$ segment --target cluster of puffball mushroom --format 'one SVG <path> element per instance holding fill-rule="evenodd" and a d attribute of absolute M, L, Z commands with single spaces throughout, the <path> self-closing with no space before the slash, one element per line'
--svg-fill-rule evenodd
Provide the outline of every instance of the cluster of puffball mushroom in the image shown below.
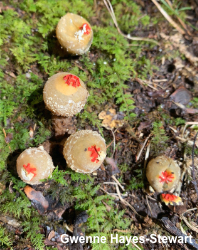
<path fill-rule="evenodd" d="M 66 117 L 75 115 L 82 110 L 88 98 L 89 94 L 83 81 L 76 75 L 66 72 L 59 72 L 49 78 L 44 87 L 43 94 L 43 98 L 47 109 L 56 115 Z M 105 140 L 96 131 L 86 130 L 81 130 L 71 135 L 66 141 L 64 145 L 63 154 L 68 166 L 73 170 L 80 173 L 91 173 L 100 167 L 106 156 L 106 147 Z M 87 52 L 91 45 L 93 38 L 93 32 L 91 26 L 83 17 L 72 13 L 68 13 L 60 19 L 56 29 L 56 35 L 61 46 L 69 53 L 73 55 L 81 55 Z M 167 204 L 179 203 L 181 198 L 172 194 L 178 184 L 180 177 L 180 168 L 172 159 L 165 156 L 160 156 L 150 161 L 147 167 L 146 176 L 151 186 L 156 192 L 160 192 L 162 200 Z M 48 178 L 52 174 L 54 167 L 51 156 L 41 146 L 37 148 L 29 148 L 21 153 L 17 160 L 17 171 L 20 178 L 25 182 L 29 184 L 40 184 L 42 179 Z"/>
<path fill-rule="evenodd" d="M 89 94 L 83 81 L 76 75 L 66 72 L 60 72 L 49 78 L 44 87 L 43 94 L 43 98 L 47 109 L 51 111 L 55 115 L 67 117 L 75 115 L 82 110 L 88 98 Z M 68 166 L 76 172 L 85 173 L 91 173 L 99 168 L 106 156 L 106 145 L 105 141 L 98 132 L 89 130 L 81 130 L 71 135 L 66 141 L 64 145 L 63 154 Z M 81 55 L 87 52 L 91 45 L 93 38 L 93 32 L 91 26 L 85 19 L 78 15 L 70 13 L 68 13 L 60 19 L 56 29 L 56 35 L 61 45 L 66 49 L 68 53 L 75 55 Z M 41 146 L 37 148 L 29 148 L 23 151 L 19 156 L 17 160 L 17 171 L 20 178 L 25 182 L 29 184 L 40 184 L 42 179 L 48 178 L 52 174 L 54 167 L 51 156 Z"/>

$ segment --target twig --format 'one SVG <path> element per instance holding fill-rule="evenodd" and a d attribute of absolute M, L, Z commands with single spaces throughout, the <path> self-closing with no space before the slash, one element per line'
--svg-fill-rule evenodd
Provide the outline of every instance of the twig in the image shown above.
<path fill-rule="evenodd" d="M 193 146 L 193 141 L 191 141 L 187 139 L 182 138 L 178 136 L 175 137 L 183 142 L 187 142 L 188 147 L 189 146 Z"/>
<path fill-rule="evenodd" d="M 134 213 L 140 217 L 144 217 L 142 216 L 136 212 L 136 210 L 127 202 L 122 198 L 117 184 L 116 183 L 116 187 L 118 198 L 116 195 L 109 193 L 101 187 L 99 188 L 107 194 L 117 199 L 119 198 L 121 202 L 125 205 L 129 206 Z"/>
<path fill-rule="evenodd" d="M 180 196 L 181 190 L 182 185 L 184 177 L 187 171 L 187 169 L 186 164 L 183 164 L 183 167 L 179 182 L 175 190 L 175 193 L 179 196 Z M 186 162 L 186 154 L 184 154 L 184 162 Z"/>
<path fill-rule="evenodd" d="M 116 185 L 116 190 L 117 192 L 121 202 L 125 205 L 129 206 L 133 212 L 137 215 L 141 217 L 144 217 L 142 216 L 136 212 L 136 211 L 133 206 L 132 206 L 126 201 L 121 197 L 121 195 L 118 185 Z"/>
<path fill-rule="evenodd" d="M 116 185 L 119 185 L 122 190 L 125 191 L 125 189 L 124 188 L 116 178 L 113 174 L 112 176 L 111 176 L 113 180 L 118 184 Z"/>
<path fill-rule="evenodd" d="M 113 231 L 124 233 L 131 233 L 131 230 L 125 230 L 113 229 Z"/>
<path fill-rule="evenodd" d="M 151 215 L 153 216 L 151 208 L 149 204 L 147 194 L 146 197 L 147 204 L 149 208 Z"/>
<path fill-rule="evenodd" d="M 107 146 L 106 148 L 108 148 L 112 145 L 113 141 L 111 141 Z"/>
<path fill-rule="evenodd" d="M 140 246 L 139 248 L 137 244 L 131 241 L 131 244 L 137 248 L 139 250 L 141 250 Z"/>
<path fill-rule="evenodd" d="M 180 23 L 189 35 L 192 36 L 191 32 L 188 30 L 188 28 L 184 22 L 176 15 L 177 18 Z M 172 7 L 172 5 L 170 1 L 169 0 L 165 0 L 172 10 L 174 11 Z"/>
<path fill-rule="evenodd" d="M 101 190 L 107 194 L 117 199 L 119 198 L 115 195 L 108 192 L 101 187 L 100 188 Z"/>
<path fill-rule="evenodd" d="M 151 88 L 157 91 L 159 90 L 153 86 L 152 87 L 152 82 L 151 81 L 143 80 L 142 80 L 138 78 L 135 79 L 137 80 L 138 79 L 140 81 L 144 84 L 145 84 Z"/>
<path fill-rule="evenodd" d="M 151 81 L 156 82 L 165 82 L 169 80 L 167 79 L 154 79 Z"/>
<path fill-rule="evenodd" d="M 113 152 L 111 158 L 113 158 L 115 151 L 115 147 L 116 145 L 115 140 L 116 142 L 115 137 L 115 133 L 117 129 L 115 131 L 111 130 L 113 137 Z"/>
<path fill-rule="evenodd" d="M 177 29 L 177 31 L 183 35 L 185 34 L 185 31 L 173 20 L 161 6 L 156 0 L 151 0 L 156 6 L 162 14 L 172 26 L 176 29 Z"/>
<path fill-rule="evenodd" d="M 184 136 L 184 134 L 186 129 L 188 125 L 198 125 L 198 122 L 186 122 L 186 123 L 183 130 L 182 135 L 183 138 Z"/>
<path fill-rule="evenodd" d="M 144 165 L 144 170 L 146 167 L 149 156 L 150 150 L 150 144 L 151 146 L 150 141 L 146 151 Z"/>
<path fill-rule="evenodd" d="M 186 212 L 190 212 L 196 210 L 197 210 L 197 208 L 194 208 L 186 210 L 183 214 L 188 213 Z"/>
<path fill-rule="evenodd" d="M 139 151 L 137 158 L 136 156 L 136 161 L 138 161 L 146 144 L 148 140 L 151 136 L 153 134 L 150 134 L 145 140 L 140 150 L 140 153 Z"/>
<path fill-rule="evenodd" d="M 189 228 L 197 233 L 198 233 L 198 228 L 197 228 L 189 223 L 187 219 L 187 218 L 182 215 L 180 215 L 180 217 L 185 223 Z"/>
<path fill-rule="evenodd" d="M 108 184 L 113 185 L 117 185 L 117 183 L 113 182 L 104 182 L 101 184 Z"/>
<path fill-rule="evenodd" d="M 194 156 L 195 144 L 198 133 L 198 132 L 197 132 L 194 139 L 194 142 L 192 150 L 192 177 L 193 181 L 192 182 L 194 185 L 196 192 L 198 198 L 198 190 L 196 181 L 195 176 L 195 171 L 194 160 Z"/>
<path fill-rule="evenodd" d="M 9 143 L 6 142 L 6 138 L 7 136 L 5 131 L 4 128 L 2 129 L 5 137 L 5 141 L 8 145 L 10 151 L 11 153 L 11 149 Z"/>
<path fill-rule="evenodd" d="M 117 29 L 120 34 L 126 38 L 134 41 L 145 41 L 154 43 L 158 45 L 160 44 L 156 41 L 152 39 L 141 37 L 132 37 L 129 35 L 125 35 L 120 29 L 117 22 L 113 8 L 109 0 L 103 0 L 106 7 L 110 14 Z"/>

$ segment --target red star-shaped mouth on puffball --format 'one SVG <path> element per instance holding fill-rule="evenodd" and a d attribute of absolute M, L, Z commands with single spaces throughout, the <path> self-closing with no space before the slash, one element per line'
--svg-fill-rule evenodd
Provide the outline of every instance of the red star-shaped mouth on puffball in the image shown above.
<path fill-rule="evenodd" d="M 36 174 L 35 171 L 36 173 L 36 168 L 34 168 L 30 167 L 30 163 L 29 162 L 26 166 L 24 163 L 23 167 L 29 175 L 31 172 L 34 176 L 35 178 Z"/>
<path fill-rule="evenodd" d="M 79 29 L 84 31 L 83 35 L 84 34 L 86 34 L 86 35 L 90 34 L 91 30 L 90 26 L 86 23 L 84 23 Z"/>
<path fill-rule="evenodd" d="M 98 157 L 99 157 L 99 153 L 98 153 L 100 150 L 100 148 L 96 148 L 96 145 L 90 147 L 89 146 L 88 151 L 91 151 L 91 153 L 90 157 L 92 158 L 91 161 L 97 163 L 99 162 Z"/>
<path fill-rule="evenodd" d="M 174 178 L 174 173 L 166 170 L 167 171 L 163 171 L 159 177 L 160 181 L 160 182 L 164 182 L 168 184 L 168 182 L 172 182 Z"/>
<path fill-rule="evenodd" d="M 76 88 L 77 87 L 81 86 L 79 78 L 76 76 L 71 74 L 67 74 L 69 75 L 64 76 L 63 79 L 68 86 L 71 86 Z"/>

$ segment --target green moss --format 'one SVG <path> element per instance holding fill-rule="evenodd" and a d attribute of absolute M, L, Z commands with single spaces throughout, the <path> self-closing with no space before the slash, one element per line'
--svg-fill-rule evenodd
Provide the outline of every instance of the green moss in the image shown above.
<path fill-rule="evenodd" d="M 155 152 L 154 153 L 156 156 L 161 152 L 165 150 L 166 147 L 167 149 L 167 142 L 169 138 L 168 137 L 164 129 L 163 122 L 159 121 L 156 121 L 152 123 L 153 128 L 152 131 L 153 136 L 151 142 L 151 152 Z"/>
<path fill-rule="evenodd" d="M 12 181 L 14 185 L 14 192 L 10 193 L 7 189 L 0 197 L 0 209 L 2 213 L 10 215 L 21 220 L 24 230 L 24 238 L 32 244 L 35 249 L 43 249 L 43 236 L 40 232 L 40 226 L 43 219 L 31 206 L 30 202 L 21 190 L 26 185 L 6 169 L 9 156 L 15 152 L 19 152 L 29 147 L 38 146 L 51 136 L 51 120 L 46 113 L 42 96 L 42 89 L 47 78 L 60 71 L 66 71 L 78 75 L 86 84 L 89 90 L 90 96 L 83 112 L 77 115 L 78 124 L 82 127 L 87 123 L 93 127 L 97 127 L 99 131 L 103 133 L 101 122 L 98 118 L 98 114 L 105 109 L 106 104 L 114 107 L 125 114 L 125 119 L 132 125 L 135 115 L 133 111 L 135 107 L 133 97 L 130 92 L 128 81 L 132 81 L 136 78 L 147 79 L 157 68 L 147 57 L 144 50 L 150 50 L 154 45 L 141 42 L 129 41 L 118 33 L 108 12 L 105 8 L 102 9 L 103 15 L 98 19 L 99 25 L 93 25 L 94 39 L 89 53 L 78 58 L 67 58 L 55 49 L 56 42 L 55 29 L 59 19 L 67 12 L 78 13 L 94 24 L 97 15 L 93 0 L 82 1 L 78 0 L 69 1 L 61 0 L 27 0 L 23 1 L 8 1 L 13 8 L 4 10 L 0 17 L 0 31 L 1 35 L 0 42 L 0 90 L 0 124 L 6 133 L 11 135 L 11 140 L 6 142 L 4 131 L 0 129 L 0 146 L 1 150 L 0 165 L 0 171 L 3 170 L 5 174 L 2 178 L 4 183 Z M 75 202 L 75 209 L 86 210 L 90 216 L 86 225 L 86 233 L 93 236 L 105 235 L 108 239 L 110 234 L 115 228 L 123 230 L 128 229 L 133 222 L 124 216 L 124 210 L 118 210 L 114 205 L 112 198 L 99 192 L 100 185 L 95 186 L 93 177 L 76 173 L 71 170 L 63 171 L 57 167 L 49 181 L 51 185 L 48 191 L 53 197 L 58 197 L 62 203 L 68 202 Z M 133 1 L 122 0 L 124 1 L 112 0 L 112 4 L 121 30 L 125 33 L 135 34 L 138 29 L 146 29 L 148 25 L 153 25 L 158 20 L 143 13 L 140 6 Z M 156 147 L 163 141 L 167 141 L 167 137 L 161 122 L 153 122 L 153 134 L 152 145 Z M 0 227 L 0 245 L 7 247 L 11 246 L 13 235 L 8 235 L 7 231 Z M 135 171 L 136 179 L 133 179 L 128 188 L 133 189 L 142 188 L 141 169 Z M 93 244 L 92 249 L 123 249 L 123 245 L 117 246 L 108 243 L 103 245 L 99 244 Z M 33 139 L 30 135 L 30 126 L 36 126 Z M 121 167 L 122 174 L 126 171 L 127 167 L 124 163 Z M 176 120 L 176 125 L 184 124 L 182 120 Z M 194 108 L 197 101 L 195 97 L 193 101 Z M 133 249 L 131 244 L 126 249 Z M 113 209 L 108 210 L 106 205 Z"/>
<path fill-rule="evenodd" d="M 7 247 L 11 247 L 12 250 L 12 245 L 11 241 L 12 243 L 11 237 L 8 236 L 9 234 L 6 229 L 1 226 L 0 227 L 0 245 L 4 250 L 4 246 L 5 248 Z"/>

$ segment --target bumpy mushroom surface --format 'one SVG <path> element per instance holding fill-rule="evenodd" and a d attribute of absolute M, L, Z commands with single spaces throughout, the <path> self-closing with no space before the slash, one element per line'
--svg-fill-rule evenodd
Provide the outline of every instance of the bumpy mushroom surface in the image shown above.
<path fill-rule="evenodd" d="M 105 141 L 100 135 L 98 132 L 89 130 L 81 130 L 71 135 L 67 140 L 64 145 L 63 154 L 69 167 L 75 171 L 77 172 L 84 173 L 90 173 L 98 169 L 102 163 L 106 156 L 106 146 Z"/>
<path fill-rule="evenodd" d="M 72 116 L 76 114 L 82 110 L 87 100 L 87 98 L 89 94 L 82 80 L 76 76 L 67 72 L 62 72 L 56 74 L 49 78 L 44 87 L 43 94 L 43 98 L 46 105 L 46 108 L 50 110 L 53 114 L 61 116 Z"/>
<path fill-rule="evenodd" d="M 56 35 L 58 39 L 60 44 L 68 51 L 68 53 L 76 55 L 81 55 L 87 52 L 89 49 L 91 45 L 93 38 L 93 32 L 90 24 L 82 17 L 78 15 L 72 13 L 68 13 L 62 17 L 59 22 L 56 29 Z"/>
<path fill-rule="evenodd" d="M 51 175 L 54 169 L 54 167 L 51 156 L 44 150 L 42 146 L 38 148 L 29 148 L 25 150 L 21 153 L 17 159 L 17 172 L 20 178 L 25 182 L 32 185 L 37 184 L 41 184 L 40 180 L 47 178 Z"/>
<path fill-rule="evenodd" d="M 153 188 L 155 191 L 159 192 L 170 191 L 172 192 L 176 187 L 179 181 L 180 177 L 180 167 L 175 163 L 173 159 L 170 158 L 163 155 L 155 158 L 151 160 L 148 164 L 146 172 L 146 176 L 150 184 Z"/>

